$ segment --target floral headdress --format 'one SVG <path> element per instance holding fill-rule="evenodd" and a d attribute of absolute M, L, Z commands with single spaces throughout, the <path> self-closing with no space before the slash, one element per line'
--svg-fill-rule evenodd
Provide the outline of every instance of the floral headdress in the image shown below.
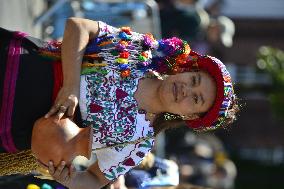
<path fill-rule="evenodd" d="M 153 58 L 152 63 L 148 67 L 153 70 L 161 74 L 173 74 L 185 72 L 195 70 L 203 70 L 209 73 L 215 80 L 217 89 L 215 101 L 213 105 L 210 109 L 203 117 L 192 120 L 186 120 L 187 126 L 196 130 L 201 131 L 212 130 L 222 126 L 225 121 L 230 109 L 231 109 L 235 100 L 235 96 L 231 79 L 231 77 L 226 67 L 221 61 L 216 58 L 209 56 L 204 56 L 192 51 L 187 43 L 179 38 L 175 37 L 158 41 L 157 52 L 157 56 Z"/>

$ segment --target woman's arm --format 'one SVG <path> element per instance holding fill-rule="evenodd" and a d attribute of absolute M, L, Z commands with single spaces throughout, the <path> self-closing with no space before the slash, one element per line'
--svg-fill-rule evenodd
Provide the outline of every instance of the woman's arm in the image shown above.
<path fill-rule="evenodd" d="M 58 182 L 66 186 L 70 189 L 97 189 L 101 188 L 110 182 L 110 181 L 106 179 L 104 175 L 100 170 L 98 164 L 98 162 L 96 162 L 89 167 L 86 171 L 78 171 L 78 173 L 72 165 L 68 168 L 63 161 L 61 163 L 56 169 L 51 162 L 50 164 L 49 162 L 48 170 L 52 177 Z"/>
<path fill-rule="evenodd" d="M 66 113 L 67 116 L 72 116 L 78 103 L 79 94 L 80 80 L 81 64 L 85 49 L 90 39 L 94 38 L 98 35 L 99 31 L 98 23 L 95 21 L 79 18 L 69 18 L 66 23 L 62 44 L 61 55 L 62 60 L 63 76 L 63 86 L 59 92 L 54 104 L 50 110 L 45 116 L 48 117 L 56 113 L 57 113 L 57 118 L 59 119 Z"/>

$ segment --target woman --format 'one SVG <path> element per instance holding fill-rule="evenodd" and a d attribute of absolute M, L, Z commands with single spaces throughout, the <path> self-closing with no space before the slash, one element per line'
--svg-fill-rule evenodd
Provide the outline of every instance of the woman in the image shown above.
<path fill-rule="evenodd" d="M 133 32 L 129 28 L 125 27 L 119 29 L 109 26 L 104 23 L 78 18 L 70 18 L 67 22 L 62 44 L 55 42 L 45 43 L 18 33 L 13 34 L 4 30 L 1 38 L 7 44 L 1 46 L 1 55 L 5 61 L 1 61 L 1 76 L 6 75 L 1 80 L 1 127 L 2 152 L 14 152 L 30 148 L 30 135 L 33 123 L 47 111 L 53 105 L 45 117 L 55 115 L 57 119 L 61 119 L 64 115 L 72 117 L 79 102 L 82 121 L 76 123 L 85 126 L 92 126 L 94 131 L 92 147 L 96 154 L 98 161 L 82 172 L 77 172 L 64 162 L 55 168 L 51 162 L 48 169 L 50 174 L 59 182 L 70 188 L 99 188 L 121 175 L 140 163 L 146 154 L 152 149 L 154 142 L 154 137 L 163 129 L 185 125 L 198 131 L 214 129 L 232 121 L 235 117 L 236 103 L 230 76 L 225 67 L 218 59 L 207 56 L 202 56 L 192 51 L 186 42 L 176 38 L 157 41 L 149 34 L 144 35 Z"/>

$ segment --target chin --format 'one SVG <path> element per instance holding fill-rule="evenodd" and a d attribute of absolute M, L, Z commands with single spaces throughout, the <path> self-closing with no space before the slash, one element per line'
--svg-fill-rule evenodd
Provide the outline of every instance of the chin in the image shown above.
<path fill-rule="evenodd" d="M 166 83 L 160 86 L 159 88 L 158 95 L 159 93 L 159 98 L 163 106 L 167 109 L 169 109 L 169 108 L 173 102 L 172 89 L 171 85 L 172 85 L 171 83 L 167 82 Z"/>
<path fill-rule="evenodd" d="M 162 104 L 164 106 L 166 98 L 165 97 L 165 87 L 166 87 L 163 82 L 158 88 L 157 91 L 157 95 L 158 99 L 156 100 L 159 100 Z"/>

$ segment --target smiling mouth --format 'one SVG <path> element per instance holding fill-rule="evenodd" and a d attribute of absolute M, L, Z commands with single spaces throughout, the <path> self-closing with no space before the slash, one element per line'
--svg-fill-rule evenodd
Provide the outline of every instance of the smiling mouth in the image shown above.
<path fill-rule="evenodd" d="M 177 102 L 177 87 L 175 83 L 173 83 L 173 94 L 175 102 Z"/>

